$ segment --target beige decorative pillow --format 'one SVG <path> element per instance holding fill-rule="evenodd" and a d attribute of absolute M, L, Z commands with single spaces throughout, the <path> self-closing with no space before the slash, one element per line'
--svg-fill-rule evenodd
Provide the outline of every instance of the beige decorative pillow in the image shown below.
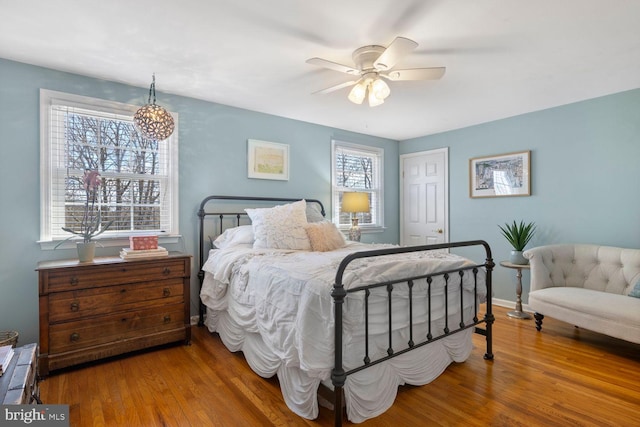
<path fill-rule="evenodd" d="M 311 250 L 323 252 L 338 249 L 344 247 L 346 243 L 343 235 L 332 222 L 322 221 L 323 222 L 309 223 L 305 229 L 311 245 Z"/>

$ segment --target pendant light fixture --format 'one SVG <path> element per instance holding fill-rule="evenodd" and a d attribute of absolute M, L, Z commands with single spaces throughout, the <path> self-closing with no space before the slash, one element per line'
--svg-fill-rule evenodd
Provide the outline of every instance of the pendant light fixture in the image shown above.
<path fill-rule="evenodd" d="M 164 108 L 156 104 L 155 81 L 155 74 L 153 74 L 153 79 L 150 87 L 148 103 L 136 111 L 133 119 L 137 130 L 144 136 L 154 140 L 161 141 L 170 137 L 174 130 L 175 126 L 174 120 L 170 113 Z M 153 94 L 153 103 L 152 101 Z"/>

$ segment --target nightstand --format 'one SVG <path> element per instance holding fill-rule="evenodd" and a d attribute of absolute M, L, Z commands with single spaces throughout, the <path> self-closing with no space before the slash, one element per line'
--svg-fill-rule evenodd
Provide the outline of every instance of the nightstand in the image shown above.
<path fill-rule="evenodd" d="M 506 314 L 510 317 L 521 319 L 530 319 L 533 317 L 522 310 L 522 301 L 521 297 L 522 293 L 522 269 L 530 269 L 530 266 L 527 264 L 522 265 L 520 264 L 514 264 L 508 261 L 501 261 L 500 265 L 506 268 L 516 269 L 516 293 L 517 297 L 515 310 L 509 312 Z"/>
<path fill-rule="evenodd" d="M 19 347 L 14 348 L 14 354 L 8 367 L 0 378 L 0 398 L 3 405 L 29 404 L 40 403 L 39 390 L 37 375 L 37 344 L 34 343 Z"/>

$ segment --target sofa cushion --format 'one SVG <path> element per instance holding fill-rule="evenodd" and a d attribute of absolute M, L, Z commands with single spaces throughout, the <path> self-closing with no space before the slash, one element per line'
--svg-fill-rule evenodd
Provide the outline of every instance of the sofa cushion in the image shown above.
<path fill-rule="evenodd" d="M 538 313 L 572 324 L 601 333 L 633 342 L 640 343 L 640 299 L 627 296 L 581 288 L 569 287 L 553 287 L 534 291 L 529 294 L 528 306 Z"/>

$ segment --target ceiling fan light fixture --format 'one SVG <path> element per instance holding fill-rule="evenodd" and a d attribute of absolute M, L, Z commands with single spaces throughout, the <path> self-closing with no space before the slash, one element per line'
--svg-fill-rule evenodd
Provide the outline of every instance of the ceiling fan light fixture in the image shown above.
<path fill-rule="evenodd" d="M 154 140 L 161 141 L 170 137 L 175 128 L 175 123 L 173 118 L 167 110 L 156 104 L 155 83 L 155 74 L 153 74 L 153 79 L 150 87 L 148 103 L 137 110 L 133 119 L 136 129 L 144 136 Z M 153 94 L 153 103 L 151 99 Z"/>
<path fill-rule="evenodd" d="M 349 100 L 356 104 L 362 104 L 366 96 L 371 107 L 381 105 L 390 94 L 390 88 L 386 81 L 398 81 L 436 80 L 441 78 L 445 71 L 445 67 L 439 67 L 404 69 L 394 69 L 397 63 L 405 56 L 415 50 L 418 45 L 415 41 L 402 37 L 396 37 L 387 47 L 376 45 L 369 45 L 361 47 L 355 50 L 352 55 L 354 66 L 350 66 L 337 63 L 317 57 L 309 59 L 307 63 L 320 66 L 332 70 L 352 75 L 360 75 L 360 79 L 338 84 L 313 93 L 326 94 L 349 86 L 353 86 L 348 96 Z"/>
<path fill-rule="evenodd" d="M 352 88 L 347 98 L 352 102 L 356 104 L 362 104 L 366 96 L 367 90 L 367 85 L 362 81 L 360 81 Z"/>
<path fill-rule="evenodd" d="M 373 91 L 369 90 L 368 102 L 370 107 L 373 107 L 378 106 L 384 103 L 384 98 L 378 98 Z"/>
<path fill-rule="evenodd" d="M 371 83 L 369 91 L 373 93 L 376 98 L 384 100 L 390 95 L 390 89 L 386 82 L 379 78 L 377 78 Z"/>

